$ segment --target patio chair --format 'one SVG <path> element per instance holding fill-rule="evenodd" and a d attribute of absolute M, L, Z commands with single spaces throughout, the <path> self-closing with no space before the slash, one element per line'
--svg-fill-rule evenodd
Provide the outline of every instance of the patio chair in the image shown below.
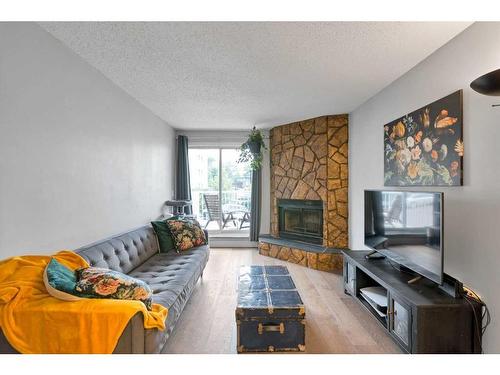
<path fill-rule="evenodd" d="M 242 218 L 240 220 L 240 224 L 239 228 L 240 230 L 243 228 L 249 228 L 250 226 L 250 213 L 249 211 L 245 211 Z M 244 226 L 243 227 L 244 223 L 248 223 L 248 226 Z"/>
<path fill-rule="evenodd" d="M 203 194 L 204 199 L 207 209 L 209 218 L 205 225 L 205 229 L 211 221 L 216 221 L 218 224 L 221 231 L 226 225 L 231 220 L 236 228 L 236 220 L 234 217 L 233 212 L 229 212 L 227 213 L 221 212 L 220 200 L 218 194 Z"/>
<path fill-rule="evenodd" d="M 250 213 L 248 209 L 242 204 L 237 204 L 232 203 L 223 205 L 223 214 L 231 216 L 229 220 L 233 221 L 233 225 L 236 221 L 240 222 L 238 226 L 235 225 L 239 230 L 250 227 Z M 248 226 L 243 224 L 248 223 Z"/>

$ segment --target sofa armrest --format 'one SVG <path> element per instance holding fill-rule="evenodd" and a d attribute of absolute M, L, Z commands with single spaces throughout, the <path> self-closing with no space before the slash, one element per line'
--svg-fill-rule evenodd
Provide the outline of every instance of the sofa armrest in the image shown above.
<path fill-rule="evenodd" d="M 124 330 L 114 350 L 113 354 L 145 354 L 145 335 L 144 320 L 142 312 L 138 312 L 131 318 Z"/>

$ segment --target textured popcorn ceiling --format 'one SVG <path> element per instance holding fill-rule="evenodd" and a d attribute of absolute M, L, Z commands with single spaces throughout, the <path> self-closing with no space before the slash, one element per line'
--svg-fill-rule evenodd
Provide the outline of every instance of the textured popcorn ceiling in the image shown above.
<path fill-rule="evenodd" d="M 267 127 L 327 114 L 349 113 L 429 55 L 467 27 L 471 23 L 441 22 L 418 23 L 372 22 L 283 23 L 196 22 L 188 23 L 158 22 L 146 23 L 124 22 L 55 22 L 41 25 L 132 96 L 172 126 L 179 129 L 247 129 L 256 124 L 260 127 Z"/>

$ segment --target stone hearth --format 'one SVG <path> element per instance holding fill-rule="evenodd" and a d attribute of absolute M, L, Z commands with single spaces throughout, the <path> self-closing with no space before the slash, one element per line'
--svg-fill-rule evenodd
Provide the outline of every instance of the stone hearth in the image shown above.
<path fill-rule="evenodd" d="M 314 269 L 330 272 L 338 272 L 342 270 L 342 257 L 339 249 L 329 248 L 319 245 L 304 243 L 298 241 L 278 238 L 267 235 L 261 235 L 259 243 L 259 254 L 272 257 L 282 260 L 301 265 Z"/>
<path fill-rule="evenodd" d="M 270 135 L 271 169 L 271 235 L 279 236 L 277 200 L 281 198 L 286 199 L 306 199 L 323 201 L 323 246 L 340 249 L 347 248 L 348 242 L 348 115 L 329 115 L 271 128 Z M 339 260 L 330 262 L 341 268 L 342 263 L 340 254 L 326 254 Z M 261 253 L 271 256 L 275 255 L 276 251 L 268 251 L 261 246 Z M 319 263 L 312 258 L 319 259 L 318 253 L 311 257 L 311 265 Z M 299 264 L 310 265 L 302 257 Z M 284 254 L 289 252 L 285 250 Z"/>

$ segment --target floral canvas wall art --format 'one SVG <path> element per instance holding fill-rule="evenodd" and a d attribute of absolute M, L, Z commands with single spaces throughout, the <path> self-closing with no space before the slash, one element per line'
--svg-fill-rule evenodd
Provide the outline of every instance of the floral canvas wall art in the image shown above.
<path fill-rule="evenodd" d="M 389 123 L 384 126 L 384 155 L 385 159 L 384 174 L 384 186 L 462 186 L 462 161 L 464 150 L 462 134 L 462 90 L 460 90 Z"/>

